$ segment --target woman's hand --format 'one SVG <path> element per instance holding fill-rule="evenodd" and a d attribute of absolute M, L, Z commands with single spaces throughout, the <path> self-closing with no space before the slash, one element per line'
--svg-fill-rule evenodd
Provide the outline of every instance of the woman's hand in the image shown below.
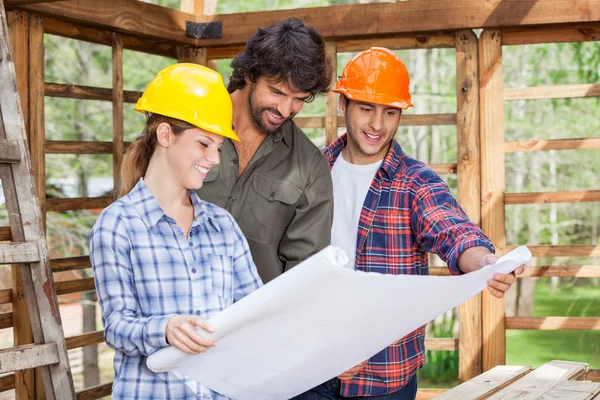
<path fill-rule="evenodd" d="M 170 318 L 166 327 L 166 339 L 169 344 L 189 354 L 197 354 L 205 352 L 211 347 L 216 346 L 216 341 L 207 338 L 199 334 L 196 328 L 200 326 L 205 332 L 213 333 L 214 329 L 204 320 L 195 316 L 189 315 L 183 316 L 177 315 Z"/>

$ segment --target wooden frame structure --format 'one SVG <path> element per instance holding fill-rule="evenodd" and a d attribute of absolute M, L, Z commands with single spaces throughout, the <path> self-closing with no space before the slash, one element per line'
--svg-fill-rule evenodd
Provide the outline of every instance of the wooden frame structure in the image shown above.
<path fill-rule="evenodd" d="M 475 0 L 427 0 L 409 2 L 347 5 L 319 8 L 208 16 L 201 15 L 202 0 L 182 0 L 182 12 L 132 0 L 105 0 L 50 1 L 4 0 L 7 8 L 13 10 L 9 22 L 21 96 L 41 207 L 44 212 L 103 208 L 113 200 L 109 197 L 66 199 L 45 199 L 45 154 L 112 154 L 115 175 L 127 145 L 123 139 L 123 103 L 134 103 L 142 93 L 123 90 L 122 53 L 124 48 L 211 66 L 216 59 L 230 58 L 242 48 L 245 41 L 257 28 L 290 16 L 296 16 L 319 28 L 327 40 L 327 57 L 335 68 L 338 53 L 360 51 L 374 44 L 396 49 L 456 48 L 457 113 L 403 116 L 402 125 L 457 125 L 458 158 L 456 163 L 431 165 L 437 173 L 457 173 L 459 201 L 471 219 L 480 224 L 501 253 L 512 249 L 505 243 L 504 210 L 506 204 L 600 201 L 600 190 L 517 194 L 505 193 L 504 156 L 506 152 L 600 148 L 600 138 L 541 140 L 505 142 L 503 102 L 523 99 L 564 98 L 600 95 L 600 84 L 567 85 L 518 89 L 502 88 L 502 45 L 600 40 L 600 0 L 581 0 L 575 8 L 570 0 L 501 0 L 490 2 Z M 460 333 L 458 339 L 426 339 L 427 350 L 459 352 L 459 378 L 462 382 L 505 362 L 505 329 L 600 329 L 600 318 L 544 317 L 537 318 L 505 317 L 504 303 L 484 292 L 459 307 Z M 44 82 L 44 33 L 102 44 L 113 48 L 113 86 L 109 89 Z M 113 142 L 49 141 L 44 136 L 44 96 L 111 101 L 113 105 Z M 13 303 L 13 312 L 0 314 L 0 328 L 15 327 L 15 344 L 31 343 L 31 335 L 17 277 L 14 273 L 13 289 L 0 290 L 0 304 Z M 333 141 L 344 122 L 337 114 L 337 97 L 330 93 L 326 98 L 325 116 L 295 119 L 302 128 L 325 128 L 327 144 Z M 0 391 L 16 388 L 18 399 L 41 398 L 40 385 L 32 372 L 0 377 Z M 600 277 L 600 266 L 544 267 L 526 268 L 525 277 L 556 276 Z M 600 245 L 573 245 L 569 246 L 531 246 L 534 256 L 600 256 Z M 197 40 L 185 36 L 185 20 L 201 22 L 223 21 L 223 39 Z M 88 256 L 52 260 L 52 272 L 90 268 Z M 55 284 L 58 295 L 95 289 L 92 277 Z M 67 338 L 68 349 L 102 343 L 103 333 L 98 331 Z M 80 391 L 78 399 L 95 399 L 110 394 L 111 383 Z M 10 230 L 0 226 L 0 241 L 10 239 Z M 37 396 L 28 397 L 27 392 L 36 382 Z M 432 268 L 432 274 L 445 274 L 444 268 Z M 478 38 L 472 31 L 476 28 L 485 28 Z M 599 380 L 600 373 L 597 369 L 589 374 Z"/>

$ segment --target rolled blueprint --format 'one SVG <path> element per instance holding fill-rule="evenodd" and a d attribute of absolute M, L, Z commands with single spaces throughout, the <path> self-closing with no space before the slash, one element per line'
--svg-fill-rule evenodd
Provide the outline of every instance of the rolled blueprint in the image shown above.
<path fill-rule="evenodd" d="M 532 254 L 523 245 L 499 259 L 497 263 L 468 274 L 457 276 L 426 276 L 388 275 L 355 271 L 344 267 L 348 259 L 340 248 L 329 246 L 220 313 L 209 320 L 216 332 L 207 336 L 218 341 L 216 346 L 199 355 L 190 355 L 172 347 L 162 349 L 149 357 L 147 364 L 151 370 L 176 372 L 196 380 L 215 391 L 237 400 L 283 400 L 288 399 L 338 375 L 372 356 L 399 339 L 483 290 L 494 273 L 510 273 L 530 259 Z"/>

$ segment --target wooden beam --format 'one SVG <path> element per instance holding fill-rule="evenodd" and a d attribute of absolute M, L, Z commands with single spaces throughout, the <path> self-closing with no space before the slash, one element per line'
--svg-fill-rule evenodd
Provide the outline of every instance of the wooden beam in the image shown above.
<path fill-rule="evenodd" d="M 538 245 L 534 246 L 528 246 L 529 249 L 534 257 L 600 257 L 600 245 Z M 506 252 L 514 249 L 518 246 L 506 246 Z"/>
<path fill-rule="evenodd" d="M 7 8 L 15 8 L 24 10 L 44 16 L 109 30 L 111 31 L 167 41 L 182 44 L 197 45 L 198 40 L 186 36 L 185 31 L 186 21 L 195 21 L 194 15 L 156 5 L 134 0 L 78 0 L 74 1 L 26 5 L 14 5 L 6 4 Z"/>
<path fill-rule="evenodd" d="M 339 95 L 331 91 L 325 95 L 325 143 L 327 146 L 334 142 L 338 137 L 338 103 Z M 337 80 L 337 55 L 338 51 L 336 42 L 328 41 L 325 48 L 327 62 L 330 67 L 332 87 L 335 87 Z"/>
<path fill-rule="evenodd" d="M 472 30 L 456 31 L 456 58 L 457 112 L 456 116 L 458 152 L 457 157 L 457 172 L 458 200 L 470 220 L 479 226 L 481 222 L 481 172 L 480 157 L 479 100 L 478 40 Z M 459 381 L 463 382 L 473 378 L 481 373 L 482 345 L 481 294 L 477 294 L 459 306 L 459 339 L 458 343 L 459 357 Z"/>
<path fill-rule="evenodd" d="M 101 197 L 71 198 L 53 198 L 47 200 L 47 212 L 57 212 L 77 210 L 103 209 L 112 203 L 114 197 L 110 196 L 105 196 Z"/>
<path fill-rule="evenodd" d="M 479 40 L 479 69 L 480 103 L 481 168 L 482 228 L 501 255 L 505 250 L 505 218 L 503 201 L 505 186 L 505 178 L 504 167 L 505 163 L 503 147 L 504 139 L 504 120 L 502 95 L 503 87 L 501 34 L 499 30 L 484 30 L 481 34 Z M 498 299 L 494 297 L 487 291 L 482 291 L 482 321 L 483 341 L 482 370 L 486 371 L 496 366 L 505 364 L 505 328 L 504 324 L 505 308 L 504 299 Z"/>
<path fill-rule="evenodd" d="M 455 338 L 425 338 L 425 347 L 427 351 L 454 351 L 458 350 L 459 346 L 459 340 Z"/>
<path fill-rule="evenodd" d="M 58 363 L 59 359 L 57 347 L 55 343 L 47 344 L 32 344 L 14 347 L 0 350 L 0 374 L 20 370 L 35 368 L 41 366 L 49 365 Z"/>
<path fill-rule="evenodd" d="M 45 95 L 51 97 L 78 99 L 89 100 L 113 101 L 112 93 L 112 89 L 94 87 L 79 85 L 49 83 L 45 83 Z M 123 91 L 123 101 L 129 103 L 135 103 L 142 96 L 143 92 L 135 91 Z"/>
<path fill-rule="evenodd" d="M 91 27 L 83 24 L 79 24 L 67 21 L 46 17 L 43 18 L 45 29 L 45 33 L 104 45 L 108 46 L 112 46 L 112 32 L 108 30 Z M 122 34 L 123 47 L 132 50 L 176 59 L 177 55 L 177 45 L 167 42 L 162 39 L 153 40 L 149 38 L 141 38 L 131 35 Z"/>
<path fill-rule="evenodd" d="M 18 163 L 21 159 L 21 155 L 19 149 L 19 142 L 16 140 L 10 140 L 0 139 L 0 163 Z"/>
<path fill-rule="evenodd" d="M 454 174 L 457 172 L 457 164 L 453 163 L 450 163 L 446 164 L 429 164 L 428 167 L 433 171 L 436 173 L 441 175 Z"/>
<path fill-rule="evenodd" d="M 12 289 L 10 288 L 8 289 L 0 289 L 0 304 L 7 304 L 12 302 Z"/>
<path fill-rule="evenodd" d="M 104 339 L 104 331 L 96 331 L 82 334 L 75 336 L 66 338 L 66 344 L 68 349 L 71 349 L 83 347 L 90 345 L 102 343 Z"/>
<path fill-rule="evenodd" d="M 436 398 L 436 400 L 472 400 L 485 398 L 501 390 L 524 376 L 533 370 L 531 367 L 521 366 L 497 366 L 480 375 L 449 390 Z"/>
<path fill-rule="evenodd" d="M 0 264 L 28 263 L 37 262 L 40 260 L 40 256 L 37 242 L 28 242 L 18 243 L 13 242 L 9 243 L 0 243 Z"/>
<path fill-rule="evenodd" d="M 527 26 L 564 23 L 586 23 L 600 20 L 600 10 L 598 0 L 580 0 L 575 8 L 570 0 L 551 0 L 542 2 L 535 0 L 504 0 L 500 2 L 483 2 L 479 0 L 422 0 L 418 2 L 403 2 L 343 5 L 297 9 L 228 14 L 211 16 L 195 16 L 183 12 L 132 0 L 79 0 L 75 1 L 18 6 L 11 6 L 52 17 L 126 33 L 192 45 L 208 47 L 244 44 L 258 27 L 264 27 L 288 17 L 299 17 L 309 25 L 317 27 L 326 39 L 379 37 L 408 32 L 420 32 L 513 26 Z M 220 21 L 223 25 L 223 37 L 218 39 L 192 39 L 185 36 L 185 20 L 200 22 Z"/>
<path fill-rule="evenodd" d="M 113 132 L 112 137 L 113 183 L 113 191 L 115 194 L 119 183 L 120 170 L 124 152 L 124 134 L 123 107 L 124 103 L 123 84 L 123 44 L 120 34 L 113 33 L 112 54 L 112 128 Z"/>
<path fill-rule="evenodd" d="M 526 266 L 524 272 L 524 273 L 518 276 L 518 278 L 539 277 L 575 277 L 596 278 L 600 277 L 600 266 Z"/>
<path fill-rule="evenodd" d="M 527 27 L 517 28 L 511 27 L 502 29 L 503 41 L 503 45 L 523 45 L 532 44 L 555 43 L 576 42 L 595 41 L 600 40 L 600 23 L 596 23 L 567 25 L 556 25 L 533 27 Z"/>
<path fill-rule="evenodd" d="M 63 1 L 67 1 L 65 0 L 4 0 L 6 6 L 12 6 L 23 5 L 41 3 L 45 3 Z"/>
<path fill-rule="evenodd" d="M 6 374 L 8 375 L 1 376 L 0 379 L 0 392 L 2 392 L 16 388 L 15 387 L 15 374 Z"/>
<path fill-rule="evenodd" d="M 589 190 L 585 191 L 555 192 L 522 193 L 509 193 L 505 194 L 505 204 L 526 204 L 549 203 L 569 203 L 592 202 L 600 201 L 600 190 Z"/>
<path fill-rule="evenodd" d="M 66 281 L 55 282 L 56 291 L 57 295 L 62 295 L 72 293 L 80 292 L 84 291 L 95 290 L 94 282 L 94 278 L 86 278 L 80 279 Z"/>
<path fill-rule="evenodd" d="M 105 383 L 77 392 L 77 400 L 94 400 L 102 398 L 111 394 L 112 388 L 112 383 Z"/>
<path fill-rule="evenodd" d="M 409 34 L 405 34 L 394 37 L 372 39 L 352 40 L 342 40 L 337 42 L 338 48 L 338 53 L 351 52 L 359 52 L 374 46 L 385 47 L 394 50 L 417 49 L 446 48 L 455 48 L 455 33 L 440 32 L 442 33 Z"/>
<path fill-rule="evenodd" d="M 516 317 L 506 317 L 506 329 L 529 330 L 600 330 L 600 317 Z"/>
<path fill-rule="evenodd" d="M 12 311 L 10 312 L 4 312 L 0 313 L 0 329 L 5 329 L 9 328 L 13 326 L 13 313 Z"/>
<path fill-rule="evenodd" d="M 52 273 L 74 270 L 78 270 L 82 269 L 91 268 L 91 264 L 89 256 L 82 256 L 78 257 L 73 257 L 58 259 L 52 259 L 50 265 L 51 263 Z"/>
<path fill-rule="evenodd" d="M 505 101 L 529 100 L 548 99 L 580 98 L 583 97 L 595 97 L 600 96 L 600 84 L 571 84 L 569 85 L 543 86 L 520 88 L 505 88 L 503 96 Z"/>
<path fill-rule="evenodd" d="M 572 139 L 562 139 L 540 140 L 530 140 L 507 142 L 504 143 L 504 148 L 505 152 L 517 152 L 536 151 L 559 150 L 590 149 L 596 149 L 600 148 L 600 138 L 574 138 Z"/>
<path fill-rule="evenodd" d="M 112 154 L 112 142 L 99 142 L 77 141 L 46 141 L 45 145 L 46 153 L 49 154 Z"/>
<path fill-rule="evenodd" d="M 588 380 L 596 382 L 600 382 L 600 369 L 590 369 L 587 374 L 586 377 Z"/>
<path fill-rule="evenodd" d="M 12 239 L 12 237 L 10 227 L 3 226 L 1 227 L 0 228 L 0 241 L 11 241 Z"/>

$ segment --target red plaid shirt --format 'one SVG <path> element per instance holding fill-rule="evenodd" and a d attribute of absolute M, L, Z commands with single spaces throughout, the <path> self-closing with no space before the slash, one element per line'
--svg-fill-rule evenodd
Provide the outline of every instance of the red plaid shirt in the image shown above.
<path fill-rule="evenodd" d="M 356 270 L 389 274 L 428 275 L 428 252 L 436 253 L 445 261 L 453 274 L 460 274 L 457 263 L 459 255 L 469 247 L 484 246 L 494 251 L 492 244 L 477 226 L 471 222 L 451 194 L 448 187 L 442 179 L 424 164 L 406 155 L 398 143 L 394 140 L 373 181 L 365 199 L 359 222 L 355 263 Z M 368 396 L 381 396 L 395 392 L 402 388 L 425 362 L 424 325 L 372 357 L 364 369 L 350 380 L 342 380 L 341 395 L 345 397 Z M 325 149 L 324 153 L 332 167 L 346 143 L 346 134 Z"/>

